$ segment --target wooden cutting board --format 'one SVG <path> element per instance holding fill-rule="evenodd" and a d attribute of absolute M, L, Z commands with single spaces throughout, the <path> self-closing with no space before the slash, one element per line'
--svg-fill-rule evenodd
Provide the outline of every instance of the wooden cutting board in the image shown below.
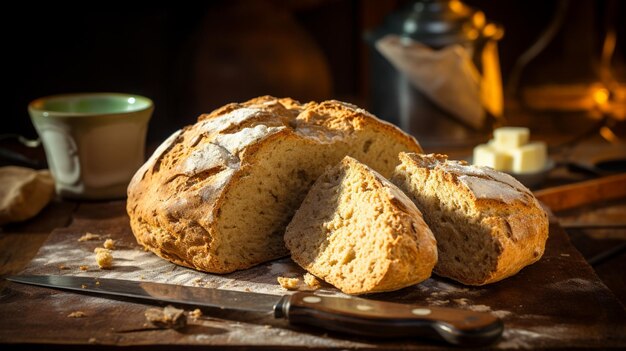
<path fill-rule="evenodd" d="M 131 300 L 103 298 L 11 283 L 7 283 L 0 297 L 0 342 L 7 344 L 28 344 L 32 347 L 69 346 L 147 346 L 151 348 L 186 349 L 191 346 L 283 348 L 439 349 L 447 345 L 416 339 L 373 340 L 292 327 L 267 315 L 206 309 L 202 318 L 195 320 L 190 318 L 188 326 L 180 331 L 146 329 L 144 311 L 151 306 Z M 550 224 L 550 236 L 544 257 L 515 276 L 501 282 L 482 287 L 467 287 L 446 279 L 434 277 L 421 284 L 395 292 L 373 295 L 366 298 L 398 302 L 490 311 L 503 319 L 505 326 L 503 338 L 491 346 L 495 349 L 537 348 L 602 348 L 626 346 L 626 312 L 570 242 L 564 231 L 556 224 Z M 207 274 L 174 265 L 142 250 L 135 242 L 130 230 L 124 202 L 80 204 L 70 225 L 53 231 L 24 273 L 33 274 L 63 274 L 143 280 L 276 294 L 286 293 L 276 282 L 276 276 L 304 273 L 288 258 L 267 263 L 251 269 L 226 275 Z M 109 237 L 116 241 L 115 264 L 111 270 L 99 270 L 95 264 L 93 250 Z M 100 240 L 78 242 L 79 238 L 87 232 L 101 234 Z M 318 293 L 340 295 L 334 288 L 326 285 Z M 70 319 L 69 313 L 82 310 L 86 317 Z M 80 269 L 81 264 L 88 266 L 86 272 Z"/>

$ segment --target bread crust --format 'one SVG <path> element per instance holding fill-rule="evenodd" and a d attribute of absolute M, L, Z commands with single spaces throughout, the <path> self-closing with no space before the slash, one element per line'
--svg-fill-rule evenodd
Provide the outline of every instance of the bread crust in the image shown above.
<path fill-rule="evenodd" d="M 516 274 L 523 268 L 539 260 L 543 255 L 548 235 L 548 216 L 531 192 L 511 176 L 486 167 L 471 166 L 462 161 L 449 161 L 445 155 L 422 155 L 410 153 L 400 153 L 401 164 L 397 168 L 391 181 L 404 190 L 422 211 L 438 242 L 442 243 L 441 234 L 437 229 L 437 218 L 425 208 L 426 191 L 417 190 L 410 185 L 412 177 L 436 177 L 442 192 L 446 187 L 454 197 L 469 204 L 461 224 L 457 223 L 453 229 L 459 236 L 476 228 L 486 229 L 489 259 L 495 258 L 487 268 L 464 273 L 455 266 L 451 256 L 461 257 L 461 264 L 469 265 L 469 262 L 463 262 L 463 254 L 469 255 L 473 253 L 445 252 L 439 251 L 439 261 L 434 270 L 437 275 L 444 276 L 468 285 L 482 285 L 496 282 Z"/>
<path fill-rule="evenodd" d="M 397 290 L 420 282 L 430 277 L 433 267 L 437 261 L 436 241 L 431 231 L 424 221 L 422 215 L 411 200 L 398 188 L 371 168 L 346 155 L 340 163 L 318 178 L 288 226 L 285 235 L 285 241 L 293 260 L 309 272 L 335 286 L 345 293 L 357 295 Z M 366 186 L 368 195 L 373 196 L 368 203 L 361 202 L 355 207 L 347 202 L 358 195 L 354 188 L 344 188 L 344 182 L 351 181 L 356 175 L 360 179 L 360 186 Z M 352 270 L 367 266 L 369 262 L 375 262 L 378 269 L 358 272 Z M 377 206 L 377 216 L 369 216 L 368 206 Z M 328 184 L 336 181 L 339 193 L 328 189 Z M 346 251 L 354 252 L 354 258 L 345 262 Z M 349 218 L 344 218 L 341 213 L 350 214 Z M 336 176 L 345 179 L 335 180 Z M 341 262 L 333 265 L 331 261 Z"/>
<path fill-rule="evenodd" d="M 394 126 L 378 119 L 366 111 L 346 103 L 335 101 L 301 104 L 293 99 L 264 96 L 242 103 L 228 104 L 208 114 L 201 115 L 196 123 L 172 134 L 137 172 L 129 185 L 127 208 L 133 233 L 139 243 L 156 254 L 176 264 L 214 273 L 226 273 L 250 267 L 259 263 L 286 255 L 287 251 L 282 241 L 283 232 L 263 234 L 266 242 L 261 248 L 243 248 L 236 255 L 224 254 L 222 249 L 228 245 L 235 235 L 246 236 L 244 232 L 227 237 L 222 230 L 232 224 L 224 222 L 222 209 L 237 201 L 234 197 L 238 186 L 244 182 L 266 161 L 271 149 L 280 143 L 289 143 L 329 149 L 338 148 L 358 158 L 370 157 L 362 153 L 359 136 L 367 132 L 381 142 L 393 142 L 398 151 L 422 152 L 417 141 Z M 398 160 L 384 160 L 378 170 L 389 177 Z M 257 216 L 257 213 L 241 213 L 241 216 Z M 297 209 L 292 207 L 291 214 Z M 307 189 L 300 189 L 305 194 Z"/>

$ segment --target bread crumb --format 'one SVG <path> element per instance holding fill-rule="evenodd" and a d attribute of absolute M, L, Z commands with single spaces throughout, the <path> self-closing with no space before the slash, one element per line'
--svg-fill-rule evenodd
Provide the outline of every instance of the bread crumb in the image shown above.
<path fill-rule="evenodd" d="M 288 290 L 297 290 L 300 284 L 300 279 L 298 278 L 278 277 L 277 276 L 277 280 L 281 287 Z"/>
<path fill-rule="evenodd" d="M 104 248 L 112 250 L 115 246 L 115 241 L 111 239 L 106 239 L 103 245 Z"/>
<path fill-rule="evenodd" d="M 82 265 L 78 267 L 80 268 L 79 269 L 83 271 L 86 271 L 90 268 L 86 265 Z"/>
<path fill-rule="evenodd" d="M 251 292 L 251 289 L 246 287 L 244 290 L 244 291 L 249 292 Z"/>
<path fill-rule="evenodd" d="M 98 281 L 97 280 L 95 284 L 97 285 L 100 285 L 100 282 Z"/>
<path fill-rule="evenodd" d="M 190 312 L 190 316 L 195 319 L 196 319 L 200 318 L 203 314 L 201 310 L 197 308 L 197 309 L 194 310 Z"/>
<path fill-rule="evenodd" d="M 303 278 L 295 277 L 291 274 L 287 274 L 292 276 L 285 277 L 281 276 L 277 277 L 277 280 L 281 287 L 285 289 L 290 290 L 309 291 L 316 290 L 322 286 L 320 282 L 313 274 L 305 273 Z"/>
<path fill-rule="evenodd" d="M 66 270 L 70 269 L 69 267 L 63 264 L 59 264 L 61 265 L 58 265 L 58 269 L 62 270 Z"/>
<path fill-rule="evenodd" d="M 113 258 L 111 250 L 97 247 L 94 251 L 96 254 L 95 258 L 96 262 L 101 269 L 107 269 L 112 267 L 113 262 Z"/>
<path fill-rule="evenodd" d="M 92 344 L 97 342 L 96 338 L 93 338 L 93 337 L 89 339 L 88 342 L 89 343 L 91 343 Z"/>
<path fill-rule="evenodd" d="M 308 273 L 304 274 L 303 279 L 306 285 L 310 288 L 314 289 L 319 289 L 321 286 L 321 284 L 319 280 L 313 275 L 307 272 Z"/>
<path fill-rule="evenodd" d="M 187 322 L 184 310 L 178 309 L 170 305 L 169 305 L 162 309 L 156 308 L 151 308 L 145 311 L 145 315 L 146 319 L 153 325 L 161 328 L 178 329 L 185 327 Z"/>
<path fill-rule="evenodd" d="M 86 316 L 86 314 L 84 312 L 80 311 L 74 311 L 67 315 L 68 318 L 81 318 Z"/>
<path fill-rule="evenodd" d="M 95 240 L 100 240 L 101 236 L 97 234 L 93 234 L 93 233 L 88 232 L 86 233 L 77 240 L 80 242 Z"/>
<path fill-rule="evenodd" d="M 82 284 L 81 287 L 83 289 L 87 288 L 88 286 L 86 284 Z"/>

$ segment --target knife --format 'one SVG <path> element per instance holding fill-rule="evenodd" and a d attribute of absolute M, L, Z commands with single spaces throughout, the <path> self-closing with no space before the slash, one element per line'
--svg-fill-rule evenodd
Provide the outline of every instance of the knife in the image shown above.
<path fill-rule="evenodd" d="M 9 281 L 52 288 L 133 298 L 154 301 L 196 306 L 257 312 L 271 312 L 276 319 L 286 319 L 290 324 L 310 326 L 332 331 L 370 337 L 401 337 L 439 339 L 452 344 L 466 346 L 477 346 L 489 344 L 499 338 L 503 330 L 503 324 L 500 319 L 488 313 L 449 308 L 424 306 L 386 302 L 360 298 L 343 298 L 317 295 L 310 292 L 299 292 L 283 296 L 168 284 L 151 282 L 71 276 L 22 275 L 6 277 Z"/>

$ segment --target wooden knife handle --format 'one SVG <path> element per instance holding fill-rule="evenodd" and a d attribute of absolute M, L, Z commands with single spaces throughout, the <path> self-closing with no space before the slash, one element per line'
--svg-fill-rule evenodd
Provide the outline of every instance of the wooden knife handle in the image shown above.
<path fill-rule="evenodd" d="M 372 337 L 389 337 L 432 338 L 442 340 L 456 345 L 471 346 L 486 345 L 499 338 L 503 330 L 503 325 L 500 319 L 488 313 L 449 308 L 423 306 L 385 302 L 358 298 L 344 298 L 321 296 L 305 292 L 285 296 L 275 307 L 275 317 L 286 318 L 291 324 L 313 326 L 328 330 Z"/>

